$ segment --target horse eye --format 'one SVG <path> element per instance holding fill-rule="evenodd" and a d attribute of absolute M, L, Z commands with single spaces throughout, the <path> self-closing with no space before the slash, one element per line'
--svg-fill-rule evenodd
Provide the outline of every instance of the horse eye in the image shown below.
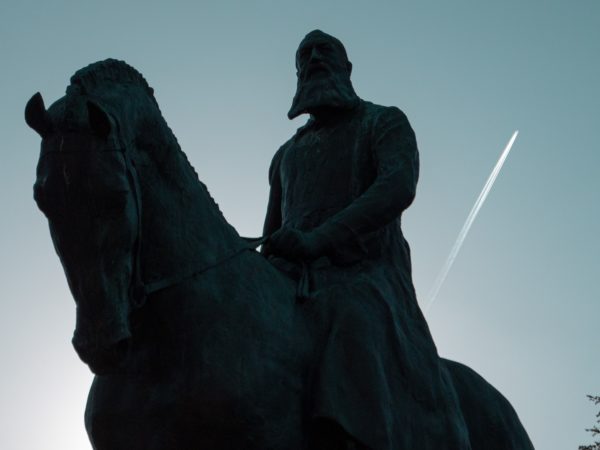
<path fill-rule="evenodd" d="M 48 190 L 44 183 L 35 182 L 34 187 L 34 194 L 33 196 L 36 203 L 41 212 L 45 215 L 48 220 L 55 221 L 59 220 L 63 217 L 65 200 L 61 193 L 56 191 L 48 192 Z"/>
<path fill-rule="evenodd" d="M 42 184 L 38 181 L 36 181 L 33 186 L 33 197 L 35 201 L 39 203 L 41 200 L 43 196 Z"/>
<path fill-rule="evenodd" d="M 33 197 L 39 209 L 47 216 L 47 198 L 43 188 L 43 184 L 38 181 L 36 181 L 33 187 Z"/>
<path fill-rule="evenodd" d="M 95 206 L 96 217 L 112 217 L 121 214 L 127 205 L 128 196 L 127 198 L 128 191 L 113 191 L 96 199 Z"/>

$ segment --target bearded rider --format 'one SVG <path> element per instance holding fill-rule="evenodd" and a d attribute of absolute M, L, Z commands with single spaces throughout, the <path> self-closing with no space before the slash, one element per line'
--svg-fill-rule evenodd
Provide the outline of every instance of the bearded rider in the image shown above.
<path fill-rule="evenodd" d="M 315 342 L 315 362 L 309 378 L 308 416 L 312 423 L 314 443 L 311 448 L 393 450 L 470 449 L 459 405 L 447 374 L 441 365 L 426 322 L 418 305 L 412 282 L 409 248 L 401 231 L 401 215 L 414 199 L 419 169 L 418 152 L 414 133 L 404 113 L 395 107 L 384 107 L 362 100 L 356 95 L 350 80 L 352 67 L 341 41 L 316 29 L 303 39 L 296 53 L 297 89 L 288 117 L 292 119 L 306 112 L 311 118 L 275 154 L 270 169 L 270 195 L 263 233 L 270 236 L 262 251 L 280 267 L 308 274 L 307 299 L 301 306 L 308 319 Z"/>

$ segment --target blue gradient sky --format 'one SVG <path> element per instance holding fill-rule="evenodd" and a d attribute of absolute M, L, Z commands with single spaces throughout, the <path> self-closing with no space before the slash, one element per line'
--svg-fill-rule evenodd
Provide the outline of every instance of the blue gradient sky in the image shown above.
<path fill-rule="evenodd" d="M 412 247 L 415 285 L 422 305 L 472 205 L 514 129 L 521 132 L 427 319 L 441 354 L 470 365 L 505 394 L 517 410 L 537 449 L 566 450 L 591 441 L 584 429 L 592 425 L 595 411 L 584 394 L 600 392 L 599 323 L 600 311 L 600 201 L 600 133 L 598 125 L 600 98 L 600 4 L 597 0 L 526 2 L 512 0 L 499 2 L 237 1 L 12 1 L 0 2 L 0 127 L 3 144 L 0 167 L 1 198 L 0 272 L 2 287 L 0 323 L 1 378 L 0 389 L 0 447 L 7 449 L 89 449 L 83 426 L 83 410 L 91 376 L 70 346 L 75 310 L 43 216 L 36 209 L 31 196 L 40 138 L 23 123 L 23 105 L 39 89 L 49 104 L 62 95 L 72 73 L 86 64 L 109 57 L 124 59 L 145 74 L 173 131 L 230 222 L 244 235 L 259 235 L 267 199 L 267 170 L 273 153 L 306 119 L 287 120 L 286 115 L 295 87 L 294 53 L 302 36 L 318 27 L 342 39 L 354 64 L 353 83 L 362 98 L 405 110 L 416 132 L 421 153 L 422 169 L 417 198 L 403 219 L 405 234 Z"/>

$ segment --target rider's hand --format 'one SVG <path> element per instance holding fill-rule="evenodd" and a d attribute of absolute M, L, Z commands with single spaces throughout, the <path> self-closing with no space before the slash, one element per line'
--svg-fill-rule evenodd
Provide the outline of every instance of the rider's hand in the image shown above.
<path fill-rule="evenodd" d="M 300 260 L 304 261 L 309 260 L 313 260 L 323 255 L 326 243 L 321 235 L 315 232 L 305 232 L 295 229 L 287 227 L 282 227 L 273 234 L 267 242 L 268 252 L 287 259 L 295 261 Z"/>

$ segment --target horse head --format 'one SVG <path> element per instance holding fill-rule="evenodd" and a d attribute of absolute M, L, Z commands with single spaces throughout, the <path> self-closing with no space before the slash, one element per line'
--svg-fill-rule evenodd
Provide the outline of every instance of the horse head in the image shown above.
<path fill-rule="evenodd" d="M 87 96 L 75 93 L 63 97 L 47 111 L 39 92 L 28 102 L 25 115 L 27 123 L 43 137 L 34 188 L 34 198 L 39 208 L 47 217 L 54 246 L 64 268 L 70 289 L 77 305 L 76 326 L 72 342 L 81 359 L 97 374 L 113 370 L 125 361 L 131 336 L 129 317 L 132 310 L 136 265 L 136 244 L 139 234 L 139 215 L 131 161 L 113 120 L 105 110 Z"/>
<path fill-rule="evenodd" d="M 33 96 L 26 106 L 25 115 L 26 123 L 43 137 L 33 197 L 49 221 L 51 235 L 77 306 L 77 318 L 73 341 L 76 351 L 95 373 L 106 373 L 124 366 L 130 342 L 135 347 L 131 326 L 132 312 L 142 306 L 149 295 L 176 285 L 244 248 L 237 232 L 229 225 L 186 157 L 160 111 L 154 93 L 140 73 L 124 62 L 110 59 L 88 65 L 74 74 L 65 96 L 57 101 L 47 111 L 40 93 Z"/>

